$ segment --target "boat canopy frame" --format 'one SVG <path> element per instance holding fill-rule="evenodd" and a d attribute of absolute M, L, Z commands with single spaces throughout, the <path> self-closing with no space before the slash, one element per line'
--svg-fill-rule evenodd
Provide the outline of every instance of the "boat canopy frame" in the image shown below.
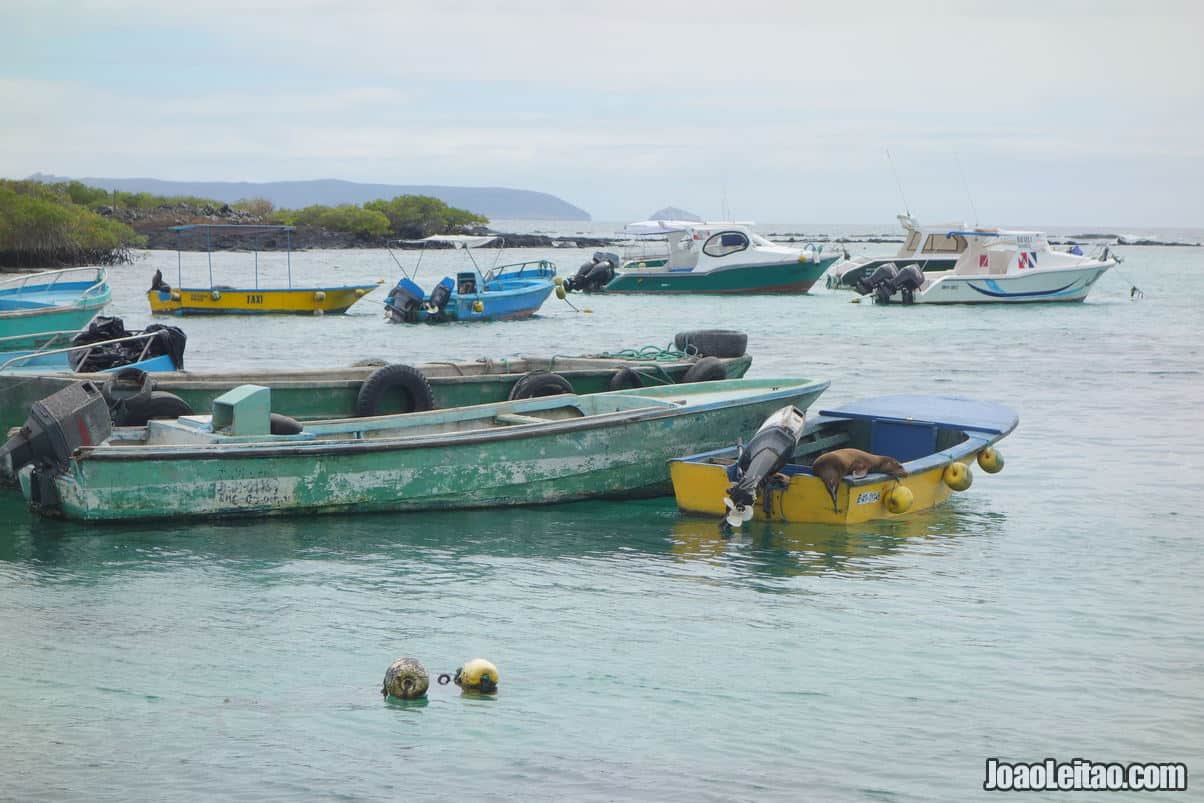
<path fill-rule="evenodd" d="M 182 250 L 180 246 L 180 233 L 189 231 L 204 230 L 206 237 L 206 250 L 209 278 L 209 288 L 213 289 L 212 234 L 213 230 L 232 231 L 238 234 L 259 234 L 273 232 L 284 232 L 286 236 L 286 259 L 288 282 L 288 288 L 292 290 L 291 263 L 291 235 L 296 227 L 287 225 L 261 224 L 188 224 L 169 227 L 169 230 L 176 233 L 177 267 L 177 287 L 183 287 L 182 274 Z M 259 289 L 258 279 L 259 263 L 259 247 L 254 247 L 254 288 Z"/>

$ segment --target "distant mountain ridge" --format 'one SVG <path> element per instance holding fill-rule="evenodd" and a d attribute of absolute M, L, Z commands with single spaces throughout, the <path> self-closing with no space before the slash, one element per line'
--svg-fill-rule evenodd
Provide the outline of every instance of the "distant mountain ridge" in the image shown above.
<path fill-rule="evenodd" d="M 428 185 L 367 184 L 334 179 L 270 182 L 211 182 L 171 181 L 148 178 L 75 178 L 36 173 L 29 179 L 49 183 L 76 180 L 87 185 L 112 191 L 141 192 L 169 196 L 196 196 L 230 203 L 249 198 L 265 198 L 279 208 L 297 209 L 316 204 L 328 205 L 355 204 L 407 194 L 431 195 L 450 205 L 485 215 L 491 219 L 536 220 L 592 220 L 589 213 L 553 195 L 536 191 L 491 187 L 459 187 Z"/>

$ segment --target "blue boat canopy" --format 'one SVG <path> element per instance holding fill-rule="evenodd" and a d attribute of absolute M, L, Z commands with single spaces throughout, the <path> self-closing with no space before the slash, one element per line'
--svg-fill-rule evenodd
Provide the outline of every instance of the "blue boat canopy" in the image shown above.
<path fill-rule="evenodd" d="M 1018 414 L 1002 404 L 965 398 L 928 395 L 892 395 L 856 401 L 842 407 L 822 410 L 820 414 L 826 416 L 868 420 L 873 419 L 932 424 L 939 426 L 999 434 L 1006 434 L 1015 428 L 1018 422 Z"/>

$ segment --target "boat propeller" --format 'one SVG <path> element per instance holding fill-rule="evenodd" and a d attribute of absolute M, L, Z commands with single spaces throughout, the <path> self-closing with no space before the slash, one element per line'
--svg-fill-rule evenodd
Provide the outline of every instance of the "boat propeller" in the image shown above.
<path fill-rule="evenodd" d="M 727 524 L 737 528 L 752 518 L 758 491 L 788 463 L 805 428 L 805 414 L 793 405 L 781 408 L 766 419 L 746 447 L 738 444 L 738 456 L 736 466 L 736 482 L 728 488 L 724 500 Z"/>
<path fill-rule="evenodd" d="M 752 519 L 754 514 L 752 505 L 739 505 L 732 501 L 731 496 L 724 496 L 724 503 L 728 510 L 725 521 L 734 528 L 740 527 L 744 523 Z"/>

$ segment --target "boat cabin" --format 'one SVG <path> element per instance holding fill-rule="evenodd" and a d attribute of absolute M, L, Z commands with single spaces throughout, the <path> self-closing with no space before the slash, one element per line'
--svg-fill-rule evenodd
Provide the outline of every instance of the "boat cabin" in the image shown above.
<path fill-rule="evenodd" d="M 783 247 L 772 242 L 750 229 L 747 223 L 725 222 L 694 223 L 675 221 L 644 221 L 627 225 L 626 230 L 637 238 L 625 255 L 624 267 L 642 270 L 664 270 L 670 272 L 687 272 L 695 270 L 701 264 L 722 260 L 747 252 L 782 251 Z M 662 236 L 666 245 L 659 248 Z M 759 256 L 748 261 L 763 261 Z"/>
<path fill-rule="evenodd" d="M 1033 231 L 1013 231 L 994 229 L 976 229 L 972 230 L 946 232 L 947 239 L 957 238 L 968 244 L 953 269 L 953 273 L 959 275 L 1001 276 L 1022 274 L 1040 267 L 1043 255 L 1051 254 L 1045 233 Z"/>
<path fill-rule="evenodd" d="M 969 245 L 965 237 L 955 233 L 966 229 L 965 223 L 944 223 L 926 226 L 922 226 L 908 215 L 901 214 L 897 216 L 902 227 L 907 233 L 907 238 L 895 255 L 899 258 L 954 258 L 965 251 Z M 946 237 L 950 232 L 954 232 L 956 236 Z"/>

